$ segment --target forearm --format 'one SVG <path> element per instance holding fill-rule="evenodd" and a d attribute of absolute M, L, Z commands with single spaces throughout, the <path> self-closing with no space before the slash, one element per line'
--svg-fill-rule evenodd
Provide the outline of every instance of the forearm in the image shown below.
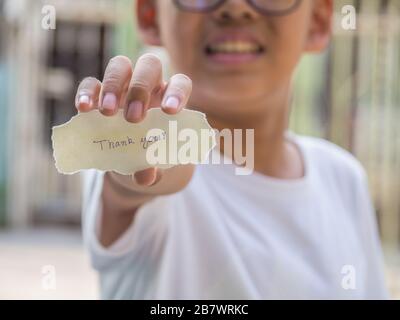
<path fill-rule="evenodd" d="M 147 187 L 137 185 L 129 176 L 123 176 L 113 173 L 106 173 L 104 177 L 102 193 L 102 212 L 100 226 L 99 241 L 103 246 L 108 247 L 118 239 L 127 229 L 132 223 L 138 208 L 158 196 L 170 194 L 177 192 L 185 187 L 192 177 L 194 166 L 190 165 L 179 166 L 163 171 L 161 180 L 153 186 Z"/>
<path fill-rule="evenodd" d="M 105 247 L 108 247 L 120 237 L 132 223 L 136 212 L 139 207 L 154 197 L 154 195 L 149 195 L 138 191 L 128 185 L 128 184 L 116 179 L 110 173 L 106 173 L 104 177 L 102 193 L 101 197 L 102 201 L 102 212 L 100 224 L 99 242 Z"/>

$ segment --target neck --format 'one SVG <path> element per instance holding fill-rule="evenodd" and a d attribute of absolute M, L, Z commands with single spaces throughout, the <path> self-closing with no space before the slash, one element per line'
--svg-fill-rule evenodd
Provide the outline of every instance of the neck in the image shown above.
<path fill-rule="evenodd" d="M 232 119 L 219 117 L 215 115 L 208 115 L 208 120 L 212 127 L 220 131 L 229 129 L 232 133 L 234 138 L 233 129 L 243 129 L 241 150 L 246 150 L 246 139 L 245 129 L 254 129 L 254 170 L 268 176 L 283 179 L 295 179 L 304 176 L 304 169 L 302 157 L 297 147 L 286 139 L 286 132 L 288 128 L 289 113 L 289 97 L 288 90 L 286 94 L 282 94 L 282 98 L 275 101 L 261 101 L 258 110 L 265 110 L 260 114 L 249 116 L 232 117 Z M 223 142 L 219 146 L 221 152 L 235 161 L 234 150 L 225 150 Z M 233 141 L 233 148 L 235 148 L 235 141 Z M 253 155 L 244 155 L 248 157 Z"/>

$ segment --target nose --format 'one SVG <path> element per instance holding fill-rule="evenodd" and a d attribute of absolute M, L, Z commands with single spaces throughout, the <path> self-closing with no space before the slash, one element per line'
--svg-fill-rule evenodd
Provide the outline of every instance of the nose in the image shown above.
<path fill-rule="evenodd" d="M 214 19 L 218 22 L 223 24 L 232 23 L 232 22 L 237 23 L 239 22 L 244 23 L 254 21 L 260 14 L 254 10 L 249 4 L 246 0 L 227 0 L 212 13 Z"/>

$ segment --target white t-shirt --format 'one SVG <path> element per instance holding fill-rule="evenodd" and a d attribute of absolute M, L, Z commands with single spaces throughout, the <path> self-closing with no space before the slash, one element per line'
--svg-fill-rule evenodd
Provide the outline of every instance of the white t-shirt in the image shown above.
<path fill-rule="evenodd" d="M 360 164 L 349 153 L 330 143 L 319 139 L 292 135 L 293 140 L 302 152 L 306 168 L 306 176 L 296 180 L 282 180 L 264 176 L 256 172 L 248 176 L 235 175 L 235 165 L 197 165 L 193 179 L 184 190 L 176 194 L 158 197 L 140 208 L 136 214 L 135 220 L 125 233 L 109 248 L 102 247 L 97 236 L 101 212 L 101 193 L 103 173 L 93 170 L 86 172 L 83 210 L 84 238 L 89 250 L 93 267 L 99 272 L 101 285 L 101 297 L 106 299 L 384 299 L 388 297 L 384 283 L 381 251 L 375 218 L 368 191 L 366 175 Z"/>

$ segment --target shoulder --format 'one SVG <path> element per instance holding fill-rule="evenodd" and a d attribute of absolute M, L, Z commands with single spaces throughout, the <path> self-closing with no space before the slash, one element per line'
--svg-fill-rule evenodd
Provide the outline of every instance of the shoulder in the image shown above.
<path fill-rule="evenodd" d="M 303 149 L 307 154 L 310 165 L 314 170 L 318 170 L 321 174 L 330 176 L 334 179 L 346 184 L 355 185 L 365 184 L 367 179 L 365 169 L 359 160 L 352 154 L 348 151 L 329 141 L 319 138 L 307 136 L 296 136 L 297 140 Z"/>

